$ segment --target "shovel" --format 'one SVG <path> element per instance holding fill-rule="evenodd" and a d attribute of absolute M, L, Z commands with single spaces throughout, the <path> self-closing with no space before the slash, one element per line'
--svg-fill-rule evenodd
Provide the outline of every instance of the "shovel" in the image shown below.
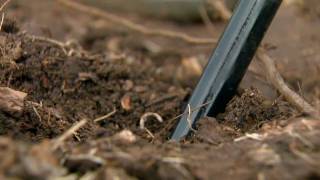
<path fill-rule="evenodd" d="M 272 20 L 280 6 L 282 0 L 240 0 L 238 3 L 233 15 L 206 67 L 188 103 L 188 107 L 180 120 L 171 137 L 171 140 L 178 141 L 186 137 L 195 126 L 195 123 L 201 118 L 205 116 L 213 117 L 224 110 L 227 104 L 235 94 L 238 86 L 246 71 L 250 63 Z"/>

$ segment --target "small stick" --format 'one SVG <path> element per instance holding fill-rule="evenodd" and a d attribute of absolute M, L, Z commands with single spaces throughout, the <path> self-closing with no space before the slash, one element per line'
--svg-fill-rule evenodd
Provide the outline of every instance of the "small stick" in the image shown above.
<path fill-rule="evenodd" d="M 0 12 L 4 9 L 11 0 L 8 0 L 6 1 L 2 4 L 0 8 Z M 0 26 L 0 32 L 2 30 L 3 22 L 4 24 L 5 13 L 2 13 L 1 21 Z"/>
<path fill-rule="evenodd" d="M 163 102 L 171 100 L 177 97 L 179 95 L 175 94 L 168 94 L 170 95 L 166 95 L 159 98 L 147 104 L 146 107 L 148 107 L 158 104 L 163 103 Z"/>
<path fill-rule="evenodd" d="M 217 42 L 217 40 L 215 39 L 205 38 L 201 38 L 193 37 L 189 35 L 179 32 L 171 31 L 162 29 L 150 28 L 144 26 L 140 24 L 135 23 L 122 17 L 100 10 L 96 8 L 87 6 L 82 4 L 75 1 L 65 0 L 58 0 L 61 4 L 67 7 L 77 10 L 86 14 L 88 14 L 102 18 L 115 24 L 118 24 L 131 30 L 136 31 L 143 34 L 150 35 L 154 35 L 180 39 L 186 42 L 194 44 L 212 44 Z"/>
<path fill-rule="evenodd" d="M 94 118 L 94 122 L 99 122 L 108 118 L 115 114 L 117 111 L 116 107 L 115 109 L 114 107 L 113 111 L 101 117 L 99 117 L 95 119 Z"/>
<path fill-rule="evenodd" d="M 8 0 L 6 1 L 2 4 L 0 8 L 0 13 L 7 5 L 7 3 L 8 5 L 11 0 Z"/>
<path fill-rule="evenodd" d="M 281 75 L 278 71 L 275 64 L 274 60 L 269 56 L 267 55 L 263 49 L 260 49 L 257 54 L 257 58 L 263 63 L 265 68 L 267 72 L 267 75 L 273 86 L 287 99 L 290 103 L 301 111 L 302 111 L 314 117 L 315 118 L 319 118 L 320 114 L 317 110 L 300 96 L 297 93 L 290 89 L 283 79 Z"/>
<path fill-rule="evenodd" d="M 54 141 L 53 148 L 53 150 L 55 150 L 61 146 L 64 142 L 67 139 L 71 136 L 82 127 L 87 124 L 88 121 L 85 119 L 82 120 L 78 122 L 69 129 Z"/>
<path fill-rule="evenodd" d="M 40 122 L 42 122 L 42 119 L 40 115 L 35 106 L 32 106 L 33 109 L 35 113 L 39 119 Z"/>
<path fill-rule="evenodd" d="M 65 47 L 66 47 L 66 43 L 61 42 L 57 40 L 45 37 L 30 35 L 25 36 L 29 38 L 30 38 L 30 39 L 38 41 L 47 42 L 51 44 L 53 44 L 61 48 L 65 54 L 69 54 L 68 53 Z"/>
<path fill-rule="evenodd" d="M 4 22 L 5 14 L 6 13 L 2 13 L 1 21 L 0 26 L 0 31 L 2 31 L 2 27 Z"/>
<path fill-rule="evenodd" d="M 152 139 L 156 138 L 155 137 L 151 131 L 149 129 L 145 128 L 143 129 L 149 134 Z"/>
<path fill-rule="evenodd" d="M 214 26 L 214 25 L 211 20 L 205 7 L 203 6 L 202 5 L 199 9 L 199 12 L 201 16 L 203 22 L 209 31 L 213 31 L 215 29 Z"/>
<path fill-rule="evenodd" d="M 232 13 L 225 5 L 221 0 L 208 0 L 208 2 L 214 9 L 218 11 L 219 15 L 222 20 L 227 21 L 231 18 L 232 14 Z"/>

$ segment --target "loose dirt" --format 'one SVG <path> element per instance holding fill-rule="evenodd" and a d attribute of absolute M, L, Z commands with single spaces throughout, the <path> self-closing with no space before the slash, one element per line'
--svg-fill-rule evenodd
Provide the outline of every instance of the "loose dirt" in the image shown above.
<path fill-rule="evenodd" d="M 237 95 L 230 101 L 224 113 L 219 114 L 216 118 L 204 118 L 198 123 L 196 132 L 180 143 L 170 142 L 168 138 L 179 119 L 175 118 L 182 113 L 199 74 L 184 63 L 192 58 L 198 60 L 201 68 L 212 47 L 208 46 L 194 47 L 174 40 L 137 35 L 101 21 L 60 7 L 57 3 L 50 1 L 35 0 L 35 2 L 13 1 L 9 8 L 0 33 L 0 86 L 27 93 L 22 114 L 11 114 L 0 110 L 0 179 L 173 179 L 320 179 L 320 122 L 301 114 L 276 92 L 264 77 L 258 62 L 254 61 L 240 87 Z M 276 49 L 269 52 L 276 58 L 280 70 L 291 86 L 316 106 L 319 101 L 319 63 L 319 55 L 315 50 L 320 47 L 319 35 L 316 36 L 312 28 L 319 26 L 319 17 L 312 11 L 293 6 L 281 8 L 278 19 L 272 26 L 272 33 L 267 36 L 266 43 L 273 42 Z M 315 38 L 308 39 L 295 47 L 291 44 L 285 47 L 279 39 L 284 28 L 288 31 L 289 25 L 279 26 L 280 20 L 287 20 L 289 16 L 300 20 Z M 200 24 L 178 25 L 161 20 L 154 22 L 146 22 L 146 24 L 157 25 L 191 33 L 197 30 L 206 33 L 206 27 Z M 89 121 L 68 139 L 57 149 L 52 149 L 56 139 L 76 123 L 85 119 Z M 163 119 L 162 124 L 153 116 L 148 117 L 145 125 L 148 130 L 139 128 L 140 117 L 149 112 L 159 114 Z M 288 43 L 297 41 L 294 37 L 309 37 L 308 32 L 301 33 L 301 28 L 283 39 Z M 310 50 L 301 52 L 305 59 L 298 61 L 295 55 L 300 47 Z M 213 22 L 216 27 L 215 35 L 219 34 L 224 26 L 224 22 Z M 308 62 L 313 62 L 315 66 L 301 66 Z M 304 71 L 308 71 L 308 76 L 297 76 Z M 113 112 L 108 118 L 100 118 Z M 291 72 L 297 68 L 296 74 Z"/>

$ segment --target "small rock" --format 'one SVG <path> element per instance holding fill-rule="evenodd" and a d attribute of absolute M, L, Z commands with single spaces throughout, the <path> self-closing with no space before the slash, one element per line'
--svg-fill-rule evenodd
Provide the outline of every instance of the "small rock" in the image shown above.
<path fill-rule="evenodd" d="M 181 62 L 181 66 L 178 67 L 176 71 L 175 75 L 177 79 L 180 82 L 186 85 L 192 86 L 195 85 L 198 80 L 199 77 L 202 73 L 204 66 L 203 62 L 202 64 L 202 59 L 199 55 L 199 57 L 191 56 L 192 57 L 187 57 L 182 59 Z"/>
<path fill-rule="evenodd" d="M 130 144 L 135 143 L 137 139 L 135 135 L 129 130 L 122 130 L 122 131 L 114 135 L 114 139 L 121 142 L 121 143 Z"/>
<path fill-rule="evenodd" d="M 127 95 L 124 95 L 121 99 L 121 105 L 124 110 L 128 111 L 132 109 L 131 104 L 131 97 L 130 96 L 126 94 Z"/>
<path fill-rule="evenodd" d="M 184 58 L 182 61 L 182 65 L 185 69 L 187 71 L 191 74 L 195 75 L 196 76 L 200 76 L 202 74 L 203 68 L 200 63 L 198 58 L 196 57 L 190 57 L 188 58 Z"/>

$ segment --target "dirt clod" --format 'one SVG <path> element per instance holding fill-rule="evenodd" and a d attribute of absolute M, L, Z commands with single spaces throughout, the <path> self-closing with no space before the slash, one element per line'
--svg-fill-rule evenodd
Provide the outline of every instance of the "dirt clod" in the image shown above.
<path fill-rule="evenodd" d="M 27 95 L 26 93 L 20 91 L 16 91 L 10 88 L 4 87 L 0 87 L 0 110 L 11 114 L 13 115 L 17 114 L 15 115 L 21 114 L 22 111 L 24 107 L 24 100 Z"/>
<path fill-rule="evenodd" d="M 286 110 L 287 104 L 280 100 L 273 102 L 271 102 L 262 96 L 260 92 L 256 89 L 252 88 L 251 89 L 247 89 L 238 97 L 234 97 L 227 106 L 224 114 L 219 115 L 219 121 L 224 121 L 222 122 L 228 124 L 236 129 L 240 129 L 243 132 L 248 132 L 259 129 L 263 123 L 271 120 L 284 118 L 285 119 L 293 115 L 295 111 L 291 112 Z"/>

